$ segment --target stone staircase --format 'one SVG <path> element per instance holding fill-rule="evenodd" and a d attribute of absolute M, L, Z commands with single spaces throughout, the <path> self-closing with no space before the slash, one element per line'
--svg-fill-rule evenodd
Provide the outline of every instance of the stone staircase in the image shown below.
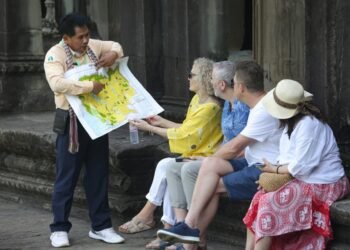
<path fill-rule="evenodd" d="M 7 116 L 3 114 L 0 118 L 0 186 L 5 189 L 13 190 L 30 195 L 34 194 L 42 196 L 45 199 L 50 199 L 55 176 L 54 172 L 55 156 L 55 140 L 56 136 L 52 131 L 53 112 L 46 113 L 34 113 L 13 115 Z M 140 132 L 141 144 L 133 145 L 129 144 L 128 129 L 123 127 L 110 134 L 110 205 L 116 212 L 122 215 L 127 215 L 132 213 L 144 203 L 144 194 L 148 189 L 152 180 L 156 162 L 168 155 L 167 142 L 163 139 L 157 136 L 151 136 Z M 85 195 L 81 184 L 78 184 L 75 194 L 75 200 L 77 204 L 81 204 L 85 202 Z"/>
<path fill-rule="evenodd" d="M 55 144 L 55 135 L 52 131 L 53 112 L 48 112 L 34 113 L 4 115 L 0 115 L 0 189 L 10 194 L 14 193 L 34 197 L 37 202 L 49 208 L 51 193 L 54 180 Z M 156 163 L 161 159 L 169 155 L 168 144 L 165 140 L 157 136 L 152 136 L 146 133 L 140 132 L 140 144 L 130 145 L 128 129 L 124 126 L 112 132 L 109 137 L 110 141 L 110 205 L 114 213 L 120 216 L 129 218 L 142 207 L 145 201 L 144 195 L 148 190 L 152 180 Z M 249 205 L 248 201 L 232 203 L 226 198 L 221 198 L 219 211 L 209 230 L 209 238 L 214 241 L 218 241 L 235 247 L 244 249 L 245 239 L 245 228 L 242 219 Z M 337 202 L 332 206 L 331 213 L 335 239 L 328 248 L 334 250 L 341 250 L 350 249 L 350 198 Z M 81 185 L 78 185 L 75 194 L 75 206 L 83 206 L 85 202 L 85 196 Z"/>

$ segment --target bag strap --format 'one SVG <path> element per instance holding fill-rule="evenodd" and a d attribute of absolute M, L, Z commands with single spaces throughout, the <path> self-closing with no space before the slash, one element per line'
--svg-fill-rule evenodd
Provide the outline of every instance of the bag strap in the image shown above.
<path fill-rule="evenodd" d="M 68 151 L 73 154 L 77 153 L 79 150 L 78 129 L 77 122 L 77 118 L 75 113 L 71 106 L 69 105 L 70 126 L 69 129 L 69 142 Z M 74 68 L 73 59 L 73 55 L 70 48 L 69 47 L 66 43 L 63 43 L 63 47 L 67 57 L 66 62 L 68 71 L 69 70 L 73 68 Z M 95 64 L 99 61 L 98 60 L 96 56 L 89 46 L 87 48 L 87 52 L 86 52 L 90 60 Z"/>

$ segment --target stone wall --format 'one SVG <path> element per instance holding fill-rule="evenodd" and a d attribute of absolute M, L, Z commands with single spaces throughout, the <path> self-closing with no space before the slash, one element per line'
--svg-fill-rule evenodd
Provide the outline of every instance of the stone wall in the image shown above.
<path fill-rule="evenodd" d="M 306 86 L 314 95 L 314 99 L 326 115 L 331 126 L 337 138 L 337 141 L 341 151 L 344 164 L 346 168 L 348 176 L 350 176 L 350 104 L 349 100 L 350 92 L 350 74 L 348 69 L 350 65 L 350 48 L 348 45 L 350 42 L 350 17 L 348 14 L 350 10 L 350 2 L 346 0 L 333 0 L 322 1 L 316 4 L 311 0 L 306 0 L 306 22 L 305 35 L 306 39 L 305 60 L 305 78 Z"/>
<path fill-rule="evenodd" d="M 22 112 L 48 110 L 54 108 L 53 98 L 48 85 L 44 78 L 43 65 L 42 67 L 44 57 L 41 28 L 40 0 L 34 0 L 30 1 L 22 0 L 2 0 L 0 3 L 0 61 L 0 112 Z"/>

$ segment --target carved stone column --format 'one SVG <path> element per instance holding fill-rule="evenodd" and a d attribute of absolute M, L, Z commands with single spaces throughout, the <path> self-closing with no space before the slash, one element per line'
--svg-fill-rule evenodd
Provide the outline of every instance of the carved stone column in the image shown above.
<path fill-rule="evenodd" d="M 29 1 L 23 0 L 2 0 L 0 3 L 0 100 L 0 112 L 16 112 L 27 111 L 46 110 L 53 107 L 53 99 L 43 75 L 43 49 L 41 25 L 41 13 L 40 0 L 33 0 Z"/>
<path fill-rule="evenodd" d="M 289 78 L 297 80 L 304 84 L 305 82 L 305 0 L 288 0 L 284 1 L 274 0 L 254 0 L 253 5 L 253 44 L 254 58 L 264 67 L 265 73 L 265 87 L 269 89 L 275 86 L 278 81 L 284 78 Z"/>
<path fill-rule="evenodd" d="M 317 2 L 317 4 L 311 0 L 306 0 L 306 15 L 307 19 L 306 28 L 306 75 L 307 87 L 314 95 L 314 99 L 328 119 L 328 121 L 337 137 L 338 143 L 347 175 L 350 176 L 350 104 L 349 100 L 350 92 L 350 74 L 349 70 L 350 64 L 350 49 L 349 45 L 350 41 L 350 17 L 349 13 L 350 9 L 350 2 L 347 0 L 330 0 Z"/>
<path fill-rule="evenodd" d="M 118 1 L 108 0 L 108 12 L 109 38 L 122 44 L 126 55 L 130 56 L 129 66 L 147 89 L 165 109 L 173 114 L 182 114 L 186 111 L 188 103 L 192 94 L 188 89 L 188 81 L 187 77 L 194 59 L 198 57 L 209 57 L 215 60 L 226 60 L 230 51 L 240 50 L 243 41 L 244 25 L 244 0 L 219 0 L 215 1 L 207 0 L 200 1 L 192 0 L 175 1 L 169 0 L 162 0 L 146 1 L 142 0 Z M 97 17 L 98 8 L 93 8 L 93 17 Z M 95 18 L 101 24 L 106 23 L 106 19 Z"/>
<path fill-rule="evenodd" d="M 55 1 L 53 0 L 45 0 L 46 11 L 46 15 L 44 19 L 42 21 L 42 30 L 43 34 L 49 34 L 56 33 L 58 32 L 57 28 L 57 24 L 55 18 Z"/>

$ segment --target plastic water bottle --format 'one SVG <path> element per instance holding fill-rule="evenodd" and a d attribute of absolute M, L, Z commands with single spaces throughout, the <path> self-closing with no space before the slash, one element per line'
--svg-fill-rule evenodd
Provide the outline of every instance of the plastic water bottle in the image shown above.
<path fill-rule="evenodd" d="M 129 122 L 129 127 L 130 143 L 133 144 L 137 144 L 139 143 L 139 139 L 138 128 L 130 123 Z"/>

